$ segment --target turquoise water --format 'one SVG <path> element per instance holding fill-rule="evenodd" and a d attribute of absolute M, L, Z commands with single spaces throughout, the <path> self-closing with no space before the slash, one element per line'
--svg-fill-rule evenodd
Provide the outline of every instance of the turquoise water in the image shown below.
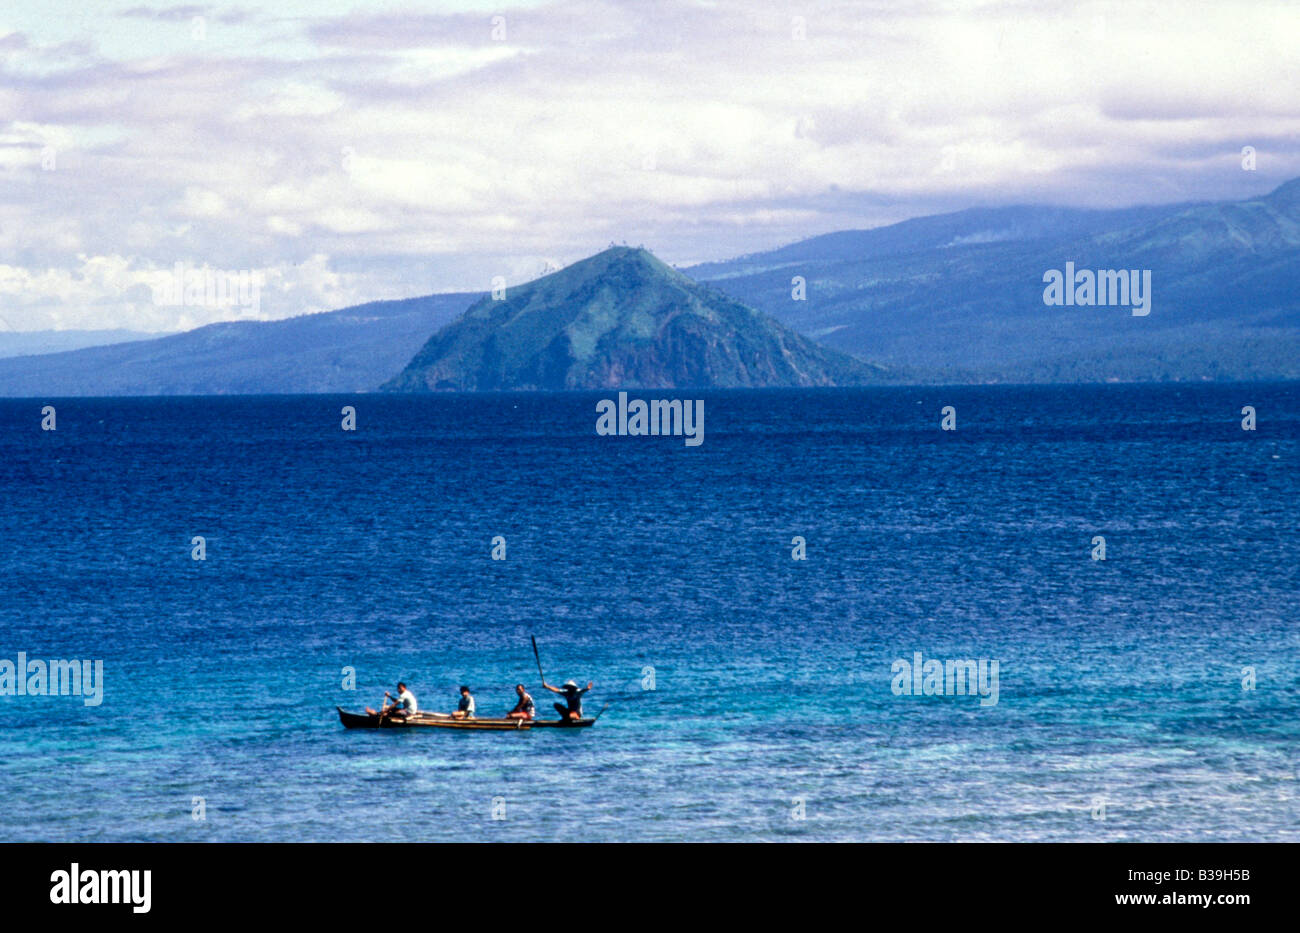
<path fill-rule="evenodd" d="M 689 448 L 678 438 L 596 437 L 594 395 L 56 400 L 57 431 L 40 431 L 42 400 L 0 400 L 0 658 L 103 659 L 104 703 L 87 708 L 78 697 L 0 696 L 0 838 L 8 840 L 1296 840 L 1300 675 L 1298 671 L 1300 384 L 1175 387 L 948 388 L 706 393 L 705 443 Z M 453 709 L 459 682 L 474 687 L 481 715 L 507 709 L 515 681 L 527 681 L 548 716 L 527 636 L 537 634 L 549 680 L 595 680 L 588 711 L 609 705 L 596 727 L 579 733 L 477 734 L 343 731 L 333 707 L 363 708 L 405 678 L 426 709 Z M 981 707 L 978 697 L 895 695 L 890 665 L 919 651 L 927 658 L 999 660 L 998 703 Z M 358 431 L 340 431 L 341 406 L 357 406 Z M 957 408 L 957 431 L 938 430 L 943 405 Z M 1241 407 L 1258 409 L 1258 431 L 1241 431 Z M 191 560 L 192 536 L 206 536 L 207 560 Z M 791 560 L 793 536 L 806 538 L 807 561 Z M 1106 537 L 1107 560 L 1090 559 L 1095 535 Z M 505 561 L 490 558 L 495 535 L 507 540 Z M 1255 668 L 1256 689 L 1242 690 L 1245 667 Z"/>

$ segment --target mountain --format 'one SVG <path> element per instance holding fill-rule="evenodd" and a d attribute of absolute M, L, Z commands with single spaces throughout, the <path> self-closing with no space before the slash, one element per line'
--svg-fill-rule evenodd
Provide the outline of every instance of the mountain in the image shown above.
<path fill-rule="evenodd" d="M 1263 196 L 1235 202 L 1182 204 L 1100 211 L 1034 206 L 979 208 L 871 229 L 830 233 L 773 250 L 676 272 L 642 250 L 614 249 L 509 292 L 506 301 L 481 300 L 451 327 L 438 331 L 479 297 L 467 293 L 388 301 L 281 321 L 224 323 L 154 339 L 0 360 L 0 396 L 122 395 L 342 392 L 393 389 L 688 385 L 819 385 L 887 381 L 924 383 L 1061 382 L 1300 379 L 1300 179 Z M 1045 306 L 1043 275 L 1069 262 L 1079 269 L 1151 270 L 1151 314 L 1135 317 L 1125 308 Z M 805 280 L 806 300 L 793 300 L 792 278 Z M 0 357 L 7 338 L 30 340 L 25 334 L 0 334 Z"/>
<path fill-rule="evenodd" d="M 881 363 L 908 381 L 926 383 L 1236 380 L 1300 378 L 1300 179 L 1261 197 L 1238 202 L 1185 204 L 1106 211 L 1029 207 L 981 209 L 913 220 L 880 229 L 829 234 L 768 252 L 686 270 L 825 345 Z M 1152 313 L 1136 317 L 1123 307 L 1049 307 L 1043 303 L 1044 272 L 1064 269 L 1067 261 L 1079 269 L 1132 269 L 1152 271 Z M 806 279 L 806 301 L 791 301 L 793 277 Z"/>
<path fill-rule="evenodd" d="M 1147 206 L 1113 210 L 1094 210 L 1033 206 L 1015 206 L 996 208 L 974 208 L 947 214 L 926 216 L 866 230 L 848 230 L 821 235 L 772 250 L 724 261 L 699 264 L 686 270 L 699 280 L 728 279 L 807 262 L 825 263 L 873 260 L 969 245 L 1032 240 L 1048 241 L 1075 238 L 1157 220 L 1168 214 L 1168 208 Z"/>
<path fill-rule="evenodd" d="M 510 290 L 502 298 L 485 297 L 428 340 L 403 371 L 383 386 L 386 391 L 480 391 L 621 388 L 706 388 L 851 385 L 885 381 L 883 370 L 821 347 L 719 291 L 697 283 L 640 248 L 614 247 L 559 271 Z"/>
<path fill-rule="evenodd" d="M 29 355 L 37 355 L 126 342 L 151 339 L 166 335 L 120 329 L 110 330 L 51 330 L 16 332 L 12 331 L 0 331 L 0 358 Z"/>
<path fill-rule="evenodd" d="M 476 296 L 462 293 L 371 303 L 345 309 L 269 322 L 235 322 L 214 324 L 172 336 L 42 355 L 0 359 L 0 396 L 80 396 L 368 392 L 400 369 L 434 330 L 463 310 Z"/>

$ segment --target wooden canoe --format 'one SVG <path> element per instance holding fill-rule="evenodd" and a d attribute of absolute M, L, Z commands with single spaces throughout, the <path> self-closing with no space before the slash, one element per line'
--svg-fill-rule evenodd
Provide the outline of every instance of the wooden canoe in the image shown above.
<path fill-rule="evenodd" d="M 574 721 L 550 720 L 522 720 L 502 718 L 457 719 L 446 713 L 419 713 L 404 720 L 386 718 L 380 724 L 378 714 L 352 713 L 336 707 L 342 725 L 346 728 L 434 728 L 457 729 L 464 731 L 524 731 L 539 727 L 578 728 L 588 727 L 594 724 L 595 719 L 585 719 Z"/>
<path fill-rule="evenodd" d="M 530 723 L 508 720 L 456 719 L 449 716 L 421 714 L 405 719 L 386 718 L 380 723 L 378 714 L 350 713 L 336 706 L 342 726 L 349 729 L 366 728 L 437 728 L 467 731 L 527 731 L 530 727 Z"/>
<path fill-rule="evenodd" d="M 596 722 L 595 718 L 584 718 L 577 720 L 546 720 L 536 719 L 523 721 L 526 728 L 556 727 L 561 728 L 582 728 L 591 726 Z M 476 718 L 473 722 L 497 724 L 510 726 L 519 721 L 505 717 L 497 718 L 490 717 L 486 718 Z M 422 712 L 417 714 L 416 719 L 421 721 L 427 718 L 431 718 L 443 721 L 453 719 L 448 713 L 428 713 Z M 455 720 L 461 722 L 465 720 Z"/>

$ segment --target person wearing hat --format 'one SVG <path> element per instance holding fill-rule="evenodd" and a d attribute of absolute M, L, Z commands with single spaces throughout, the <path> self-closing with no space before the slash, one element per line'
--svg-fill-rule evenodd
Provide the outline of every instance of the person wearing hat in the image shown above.
<path fill-rule="evenodd" d="M 475 702 L 470 692 L 470 688 L 464 684 L 459 687 L 460 697 L 457 710 L 451 714 L 453 718 L 460 719 L 470 719 L 474 718 L 475 712 Z"/>
<path fill-rule="evenodd" d="M 578 720 L 582 718 L 582 695 L 591 690 L 594 684 L 590 681 L 585 688 L 579 688 L 575 681 L 571 679 L 564 683 L 562 687 L 556 687 L 548 684 L 543 680 L 543 687 L 564 697 L 565 704 L 557 703 L 553 704 L 563 720 L 571 719 Z"/>

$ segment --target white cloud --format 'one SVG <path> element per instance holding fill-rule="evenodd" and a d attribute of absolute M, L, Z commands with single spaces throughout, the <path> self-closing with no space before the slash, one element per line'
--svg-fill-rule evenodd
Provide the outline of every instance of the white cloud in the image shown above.
<path fill-rule="evenodd" d="M 192 186 L 186 188 L 184 192 L 181 207 L 184 214 L 196 217 L 219 217 L 228 213 L 228 204 L 222 196 L 213 191 Z"/>
<path fill-rule="evenodd" d="M 317 14 L 251 17 L 212 6 L 207 41 L 195 42 L 186 22 L 127 17 L 75 36 L 65 20 L 33 18 L 51 31 L 0 35 L 0 152 L 0 242 L 8 256 L 0 309 L 16 326 L 114 326 L 174 329 L 181 318 L 132 298 L 130 276 L 184 261 L 219 269 L 258 269 L 268 277 L 264 315 L 285 316 L 348 301 L 484 286 L 495 270 L 530 270 L 544 257 L 577 258 L 614 240 L 647 243 L 669 261 L 721 258 L 836 229 L 869 226 L 939 209 L 1031 199 L 1100 206 L 1138 201 L 1246 196 L 1300 172 L 1300 54 L 1294 46 L 1300 15 L 1294 4 L 934 2 L 910 5 L 810 3 L 755 11 L 743 2 L 641 4 L 583 0 L 506 10 L 507 40 L 492 41 L 491 11 L 478 3 L 459 12 L 353 13 L 349 4 Z M 1260 173 L 1242 174 L 1234 156 L 1247 143 L 1260 149 Z M 57 170 L 41 169 L 42 148 L 57 150 Z M 793 38 L 796 11 L 807 38 Z"/>

